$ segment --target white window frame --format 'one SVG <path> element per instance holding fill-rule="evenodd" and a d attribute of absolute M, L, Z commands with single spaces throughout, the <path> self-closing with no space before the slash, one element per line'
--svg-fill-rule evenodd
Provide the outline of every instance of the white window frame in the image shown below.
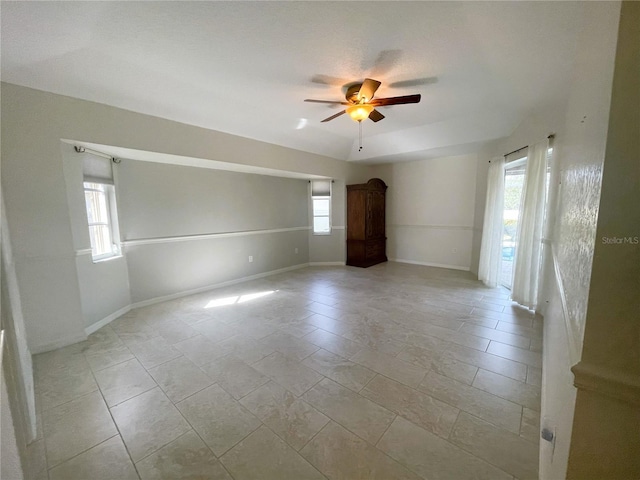
<path fill-rule="evenodd" d="M 98 192 L 104 195 L 107 212 L 107 222 L 89 222 L 89 214 L 87 210 L 87 227 L 91 239 L 91 227 L 97 225 L 103 225 L 107 226 L 111 248 L 109 252 L 96 254 L 93 243 L 91 244 L 92 256 L 93 263 L 95 263 L 115 258 L 122 256 L 119 238 L 120 238 L 117 217 L 117 213 L 115 191 L 114 185 L 94 180 L 85 180 L 83 183 L 83 193 L 89 191 Z M 102 186 L 102 190 L 90 187 L 97 184 Z M 85 209 L 87 208 L 86 203 L 86 196 L 85 199 Z"/>
<path fill-rule="evenodd" d="M 333 185 L 331 181 L 329 181 L 329 196 L 313 196 L 313 185 L 311 188 L 311 199 L 312 221 L 312 231 L 313 235 L 332 235 L 332 187 Z M 315 210 L 315 204 L 314 200 L 328 200 L 328 214 L 324 215 L 318 215 Z M 329 231 L 315 231 L 315 218 L 328 218 L 329 227 Z"/>

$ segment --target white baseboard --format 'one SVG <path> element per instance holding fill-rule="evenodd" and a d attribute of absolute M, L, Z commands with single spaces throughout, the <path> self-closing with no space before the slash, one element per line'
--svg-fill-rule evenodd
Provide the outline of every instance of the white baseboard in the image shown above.
<path fill-rule="evenodd" d="M 109 323 L 114 320 L 127 313 L 131 310 L 132 306 L 128 305 L 124 307 L 111 314 L 99 321 L 85 328 L 85 332 L 87 336 L 93 333 Z"/>
<path fill-rule="evenodd" d="M 86 334 L 82 335 L 79 335 L 72 337 L 41 345 L 38 345 L 30 349 L 32 355 L 48 352 L 54 350 L 68 346 L 73 344 L 78 343 L 87 339 L 87 335 Z"/>
<path fill-rule="evenodd" d="M 346 262 L 342 261 L 344 262 L 311 262 L 310 261 L 309 266 L 345 266 Z"/>
<path fill-rule="evenodd" d="M 301 264 L 261 273 L 232 280 L 193 289 L 150 299 L 137 302 L 131 305 L 131 309 L 139 308 L 162 302 L 179 298 L 219 288 L 233 285 L 282 273 L 307 267 L 310 263 Z"/>
<path fill-rule="evenodd" d="M 404 263 L 417 265 L 434 267 L 441 268 L 458 270 L 465 271 L 470 271 L 470 267 L 465 267 L 454 265 L 440 264 L 436 263 L 413 261 L 414 260 L 399 259 L 389 258 L 389 261 L 400 263 Z"/>

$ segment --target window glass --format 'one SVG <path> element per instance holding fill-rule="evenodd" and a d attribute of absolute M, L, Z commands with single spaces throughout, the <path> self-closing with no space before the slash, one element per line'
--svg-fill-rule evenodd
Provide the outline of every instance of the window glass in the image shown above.
<path fill-rule="evenodd" d="M 116 245 L 114 238 L 115 198 L 113 186 L 85 181 L 84 186 L 85 200 L 91 247 L 93 260 L 97 260 L 115 256 L 120 254 L 118 245 Z"/>

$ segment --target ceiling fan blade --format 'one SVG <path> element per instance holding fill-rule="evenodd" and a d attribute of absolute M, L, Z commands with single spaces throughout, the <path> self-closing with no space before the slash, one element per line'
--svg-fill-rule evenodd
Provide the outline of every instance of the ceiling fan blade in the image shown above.
<path fill-rule="evenodd" d="M 349 79 L 345 79 L 322 74 L 317 74 L 312 76 L 311 82 L 318 84 L 326 85 L 341 86 L 348 83 Z"/>
<path fill-rule="evenodd" d="M 340 105 L 351 105 L 350 103 L 342 101 L 319 100 L 313 99 L 306 99 L 303 101 L 307 102 L 318 103 Z"/>
<path fill-rule="evenodd" d="M 415 87 L 424 85 L 433 84 L 438 82 L 438 78 L 434 76 L 430 77 L 419 78 L 401 81 L 393 82 L 387 85 L 389 86 L 387 87 L 394 88 Z"/>
<path fill-rule="evenodd" d="M 385 118 L 385 116 L 379 112 L 380 111 L 374 109 L 371 113 L 370 113 L 368 118 L 374 122 L 377 122 Z"/>
<path fill-rule="evenodd" d="M 377 90 L 381 84 L 379 81 L 367 78 L 364 81 L 358 93 L 358 100 L 365 99 L 365 102 L 370 102 L 374 95 Z"/>
<path fill-rule="evenodd" d="M 346 109 L 342 111 L 337 113 L 321 121 L 321 123 L 327 122 L 332 120 L 346 113 Z"/>
<path fill-rule="evenodd" d="M 376 99 L 370 102 L 371 105 L 376 106 L 385 106 L 402 104 L 419 103 L 421 99 L 421 94 L 410 95 Z"/>

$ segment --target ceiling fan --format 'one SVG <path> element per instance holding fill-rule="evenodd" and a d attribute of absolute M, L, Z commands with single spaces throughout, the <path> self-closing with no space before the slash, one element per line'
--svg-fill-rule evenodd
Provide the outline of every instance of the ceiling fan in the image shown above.
<path fill-rule="evenodd" d="M 382 98 L 374 99 L 374 94 L 382 83 L 373 79 L 367 78 L 361 83 L 356 83 L 349 86 L 345 95 L 346 101 L 338 101 L 307 99 L 303 100 L 306 102 L 321 103 L 347 106 L 344 110 L 321 121 L 322 122 L 328 122 L 346 113 L 355 121 L 360 122 L 368 118 L 374 122 L 378 122 L 386 117 L 374 107 L 390 106 L 402 104 L 419 103 L 421 99 L 421 95 L 417 94 L 394 97 Z"/>

